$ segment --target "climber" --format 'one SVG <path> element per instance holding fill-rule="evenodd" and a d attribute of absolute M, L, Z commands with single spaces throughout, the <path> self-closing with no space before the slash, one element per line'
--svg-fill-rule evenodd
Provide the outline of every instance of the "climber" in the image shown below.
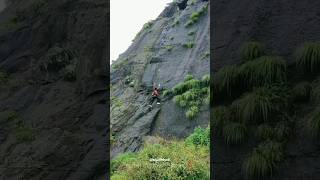
<path fill-rule="evenodd" d="M 152 99 L 150 104 L 151 108 L 154 101 L 155 99 L 158 105 L 160 104 L 160 100 L 159 95 L 160 97 L 159 88 L 156 87 L 154 88 L 153 89 L 152 95 L 151 93 Z"/>

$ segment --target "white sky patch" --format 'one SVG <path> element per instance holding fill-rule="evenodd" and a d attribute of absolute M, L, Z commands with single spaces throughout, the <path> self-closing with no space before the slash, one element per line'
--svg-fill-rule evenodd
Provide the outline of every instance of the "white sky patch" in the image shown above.
<path fill-rule="evenodd" d="M 136 34 L 142 29 L 143 25 L 149 21 L 149 20 L 153 20 L 157 18 L 160 13 L 164 10 L 168 3 L 172 2 L 172 0 L 110 0 L 110 62 L 117 59 L 119 55 L 125 51 L 131 44 Z"/>

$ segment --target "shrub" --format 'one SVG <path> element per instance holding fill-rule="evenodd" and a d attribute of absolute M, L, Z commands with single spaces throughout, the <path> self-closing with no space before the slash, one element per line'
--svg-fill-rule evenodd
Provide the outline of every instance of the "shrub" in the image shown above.
<path fill-rule="evenodd" d="M 165 90 L 164 89 L 163 94 L 164 97 L 172 95 L 172 91 L 170 90 Z"/>
<path fill-rule="evenodd" d="M 207 74 L 203 76 L 201 80 L 204 85 L 205 86 L 209 86 L 210 84 L 210 76 L 211 75 Z"/>
<path fill-rule="evenodd" d="M 320 43 L 308 42 L 310 43 L 304 43 L 301 47 L 296 50 L 296 64 L 298 68 L 303 70 L 305 72 L 312 73 L 319 72 L 320 66 Z"/>
<path fill-rule="evenodd" d="M 190 16 L 188 21 L 186 22 L 185 27 L 188 27 L 196 23 L 199 19 L 206 11 L 208 7 L 207 5 L 206 5 L 202 7 L 199 11 L 193 12 Z"/>
<path fill-rule="evenodd" d="M 242 169 L 244 176 L 248 179 L 258 179 L 256 180 L 264 179 L 270 174 L 272 170 L 268 163 L 268 162 L 265 157 L 264 157 L 259 153 L 257 151 L 253 151 L 253 153 L 244 161 Z"/>
<path fill-rule="evenodd" d="M 271 93 L 269 89 L 265 88 L 260 88 L 255 90 L 255 91 L 232 103 L 232 107 L 236 113 L 238 119 L 245 123 L 255 123 L 268 122 L 271 117 L 271 116 L 274 112 L 274 107 L 270 94 Z"/>
<path fill-rule="evenodd" d="M 193 119 L 198 113 L 199 112 L 199 108 L 196 106 L 191 106 L 186 113 L 186 117 L 189 119 Z"/>
<path fill-rule="evenodd" d="M 241 57 L 244 62 L 250 61 L 262 56 L 266 53 L 265 52 L 263 45 L 257 42 L 247 42 L 245 43 L 244 43 L 241 49 Z"/>
<path fill-rule="evenodd" d="M 283 153 L 282 144 L 271 141 L 267 141 L 267 142 L 261 144 L 256 148 L 254 150 L 251 154 L 244 162 L 242 168 L 243 173 L 247 179 L 265 179 L 269 176 L 272 175 L 274 169 L 277 165 L 282 159 L 283 157 Z"/>
<path fill-rule="evenodd" d="M 302 82 L 300 83 L 299 83 L 295 86 L 293 87 L 292 92 L 292 96 L 295 101 L 300 102 L 304 102 L 309 100 L 311 91 L 311 86 L 309 82 Z"/>
<path fill-rule="evenodd" d="M 152 21 L 154 20 L 152 20 L 148 22 L 143 25 L 143 30 L 146 30 L 151 28 L 154 22 Z"/>
<path fill-rule="evenodd" d="M 194 79 L 194 76 L 190 74 L 189 74 L 187 75 L 186 75 L 185 79 L 184 77 L 184 82 Z"/>
<path fill-rule="evenodd" d="M 187 144 L 200 145 L 209 146 L 210 144 L 210 131 L 209 127 L 205 128 L 197 127 L 191 135 L 187 137 L 185 141 L 186 141 Z"/>
<path fill-rule="evenodd" d="M 233 66 L 227 66 L 218 71 L 214 76 L 213 80 L 214 96 L 220 98 L 225 97 L 229 97 L 234 98 L 238 96 L 244 92 L 253 88 L 276 83 L 285 83 L 287 79 L 287 71 L 285 62 L 281 59 L 277 57 L 264 56 L 259 58 L 254 61 L 250 61 L 239 66 L 231 65 Z"/>
<path fill-rule="evenodd" d="M 225 124 L 223 128 L 223 134 L 226 144 L 239 144 L 243 142 L 244 142 L 245 139 L 247 134 L 247 129 L 245 125 L 240 123 L 234 122 L 229 122 Z"/>
<path fill-rule="evenodd" d="M 117 161 L 117 163 L 113 162 L 111 164 L 113 172 L 111 179 L 114 179 L 114 177 L 123 177 L 126 179 L 139 179 L 143 180 L 152 179 L 200 179 L 209 180 L 209 150 L 208 146 L 195 146 L 191 144 L 187 144 L 186 142 L 169 141 L 162 145 L 158 144 L 149 145 L 145 146 L 142 150 L 134 154 L 132 158 L 126 158 L 127 160 L 123 161 L 117 158 L 112 161 Z M 169 164 L 165 162 L 161 162 L 155 163 L 150 162 L 150 158 L 161 158 L 170 160 Z"/>
<path fill-rule="evenodd" d="M 232 91 L 235 89 L 239 88 L 239 73 L 238 68 L 234 65 L 230 66 L 227 66 L 216 73 L 213 77 L 213 86 L 214 90 L 213 93 L 218 95 L 214 95 L 214 97 L 223 97 L 227 95 L 228 96 L 235 96 L 235 95 L 237 91 Z"/>
<path fill-rule="evenodd" d="M 136 161 L 137 159 L 137 155 L 133 153 L 124 153 L 126 154 L 122 154 L 118 156 L 113 160 L 111 162 L 111 174 L 115 173 L 116 171 L 117 170 L 121 168 L 121 166 L 133 161 Z"/>
<path fill-rule="evenodd" d="M 286 82 L 287 78 L 287 72 L 286 63 L 282 59 L 278 57 L 267 56 L 263 56 L 253 61 L 248 62 L 244 64 L 240 67 L 241 80 L 244 87 L 245 86 L 250 86 L 248 87 L 259 86 L 275 83 Z"/>
<path fill-rule="evenodd" d="M 35 130 L 30 128 L 24 127 L 19 127 L 15 129 L 17 130 L 16 131 L 15 134 L 16 138 L 19 143 L 27 142 L 31 142 L 35 140 Z"/>

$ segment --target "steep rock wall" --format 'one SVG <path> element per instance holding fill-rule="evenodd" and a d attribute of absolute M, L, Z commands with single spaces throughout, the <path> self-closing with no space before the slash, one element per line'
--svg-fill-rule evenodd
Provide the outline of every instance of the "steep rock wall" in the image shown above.
<path fill-rule="evenodd" d="M 120 153 L 130 151 L 137 151 L 142 144 L 144 135 L 158 135 L 167 138 L 175 137 L 182 138 L 190 134 L 196 126 L 207 127 L 209 120 L 209 112 L 208 107 L 203 106 L 199 115 L 196 119 L 190 120 L 185 117 L 185 110 L 178 107 L 172 102 L 172 98 L 167 97 L 162 99 L 161 105 L 155 105 L 152 109 L 148 105 L 151 97 L 152 87 L 160 85 L 162 89 L 170 89 L 179 83 L 182 82 L 187 74 L 191 74 L 200 79 L 204 74 L 209 74 L 209 56 L 210 20 L 209 15 L 210 9 L 207 1 L 196 1 L 193 3 L 183 0 L 176 3 L 171 3 L 160 15 L 157 19 L 149 23 L 142 29 L 126 52 L 120 55 L 118 60 L 114 63 L 113 67 L 119 67 L 111 69 L 111 97 L 118 99 L 123 103 L 121 107 L 111 107 L 111 130 L 116 139 L 111 152 L 112 157 Z M 187 27 L 185 25 L 190 19 L 192 13 L 202 11 L 200 10 L 205 9 L 198 19 L 194 24 Z M 183 44 L 192 43 L 193 47 L 189 48 Z"/>
<path fill-rule="evenodd" d="M 0 179 L 43 179 L 105 179 L 104 172 L 107 165 L 107 151 L 106 142 L 107 116 L 106 103 L 107 65 L 108 61 L 106 56 L 107 36 L 107 2 L 103 0 L 94 1 L 80 0 L 65 0 L 57 1 L 35 0 L 11 0 L 8 6 L 0 15 L 0 71 L 9 74 L 8 83 L 1 85 L 0 96 L 0 110 L 2 114 L 9 111 L 14 112 L 14 121 L 9 123 L 4 117 L 0 117 L 1 126 L 0 131 Z M 28 141 L 31 137 L 34 140 Z"/>

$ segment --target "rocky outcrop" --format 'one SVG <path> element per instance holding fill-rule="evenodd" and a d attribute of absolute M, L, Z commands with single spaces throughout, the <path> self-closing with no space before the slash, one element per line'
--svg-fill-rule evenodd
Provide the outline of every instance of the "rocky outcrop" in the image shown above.
<path fill-rule="evenodd" d="M 8 74 L 8 83 L 0 85 L 0 114 L 9 111 L 13 111 L 15 115 L 10 118 L 1 119 L 0 140 L 0 179 L 12 180 L 21 179 L 43 180 L 48 179 L 105 179 L 105 170 L 108 163 L 106 142 L 107 138 L 107 111 L 106 107 L 107 95 L 107 59 L 106 55 L 107 45 L 107 1 L 69 0 L 54 1 L 40 0 L 12 0 L 0 15 L 0 71 Z"/>
<path fill-rule="evenodd" d="M 209 3 L 205 1 L 186 1 L 184 0 L 169 4 L 157 19 L 146 24 L 136 37 L 128 50 L 119 56 L 118 60 L 112 64 L 111 75 L 111 97 L 114 98 L 111 109 L 111 131 L 116 140 L 112 147 L 111 156 L 113 157 L 120 153 L 139 150 L 142 144 L 143 138 L 148 135 L 158 135 L 167 138 L 181 138 L 185 137 L 191 133 L 195 127 L 199 126 L 206 127 L 209 121 L 209 112 L 208 107 L 203 106 L 200 113 L 196 119 L 190 120 L 185 117 L 185 110 L 178 107 L 172 102 L 172 97 L 166 97 L 161 100 L 161 105 L 154 104 L 152 108 L 148 106 L 150 102 L 152 87 L 160 85 L 162 92 L 166 89 L 170 89 L 182 82 L 187 74 L 191 74 L 200 79 L 204 74 L 209 74 L 209 42 L 210 32 Z M 199 12 L 198 17 L 192 24 L 186 25 L 191 18 L 191 15 Z"/>

